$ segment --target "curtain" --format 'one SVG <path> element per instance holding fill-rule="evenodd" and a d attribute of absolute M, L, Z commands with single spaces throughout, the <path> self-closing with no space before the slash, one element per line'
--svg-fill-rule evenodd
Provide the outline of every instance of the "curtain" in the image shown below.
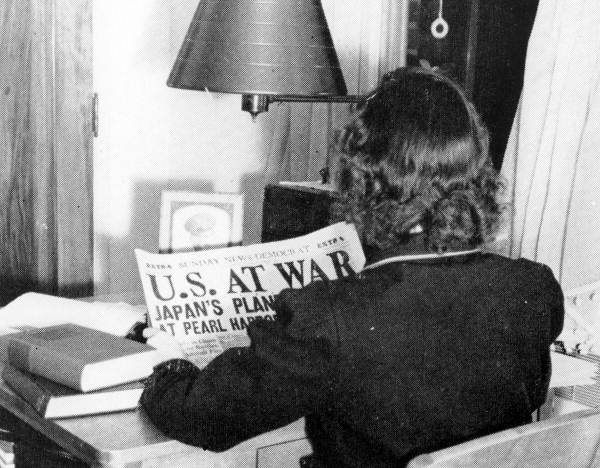
<path fill-rule="evenodd" d="M 406 55 L 406 40 L 408 0 L 323 0 L 322 2 L 348 89 L 348 94 L 363 94 L 375 87 L 381 75 L 404 64 Z M 331 157 L 335 131 L 343 126 L 351 111 L 351 104 L 339 103 L 332 104 L 318 103 L 282 103 L 273 105 L 270 112 L 277 112 L 265 173 L 266 183 L 284 180 L 304 181 L 320 179 L 320 171 L 326 166 L 330 167 L 331 173 L 335 171 Z"/>
<path fill-rule="evenodd" d="M 564 288 L 568 289 L 584 285 L 600 279 L 600 44 L 598 37 L 600 19 L 600 2 L 596 0 L 541 0 L 528 46 L 523 91 L 506 152 L 502 172 L 507 180 L 507 201 L 511 203 L 513 211 L 503 251 L 513 257 L 524 257 L 544 263 L 551 267 Z"/>

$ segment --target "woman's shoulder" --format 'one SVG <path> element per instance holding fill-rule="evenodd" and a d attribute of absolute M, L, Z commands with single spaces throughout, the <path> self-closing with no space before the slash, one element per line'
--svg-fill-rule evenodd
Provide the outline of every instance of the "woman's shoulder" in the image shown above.
<path fill-rule="evenodd" d="M 561 287 L 552 269 L 546 264 L 536 261 L 524 258 L 511 258 L 492 253 L 484 253 L 483 258 L 486 263 L 486 268 L 496 270 L 498 275 L 502 275 L 506 281 L 522 284 L 524 286 L 528 284 L 533 284 L 542 289 L 561 291 Z"/>
<path fill-rule="evenodd" d="M 552 270 L 546 265 L 536 261 L 521 257 L 517 258 L 512 258 L 491 252 L 485 252 L 481 255 L 483 259 L 493 264 L 506 268 L 511 268 L 517 270 L 534 270 L 543 271 Z"/>

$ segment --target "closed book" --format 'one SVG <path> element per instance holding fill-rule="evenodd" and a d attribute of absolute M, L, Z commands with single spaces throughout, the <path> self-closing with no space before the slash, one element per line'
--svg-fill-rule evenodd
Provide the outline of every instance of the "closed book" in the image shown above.
<path fill-rule="evenodd" d="M 53 381 L 84 392 L 105 388 L 142 379 L 151 374 L 156 361 L 156 350 L 148 345 L 104 332 L 74 324 L 64 324 L 45 327 L 10 335 L 8 345 L 8 362 L 15 367 L 44 377 Z"/>
<path fill-rule="evenodd" d="M 142 381 L 138 381 L 90 392 L 81 392 L 28 372 L 20 370 L 10 365 L 6 365 L 3 370 L 2 377 L 5 382 L 14 392 L 31 405 L 43 416 L 47 418 L 60 418 L 114 412 L 132 409 L 137 407 L 144 386 Z"/>

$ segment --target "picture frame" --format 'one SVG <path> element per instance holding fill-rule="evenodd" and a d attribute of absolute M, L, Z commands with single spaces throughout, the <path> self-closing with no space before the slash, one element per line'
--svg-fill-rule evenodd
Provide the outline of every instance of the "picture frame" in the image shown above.
<path fill-rule="evenodd" d="M 174 191 L 166 190 L 161 193 L 161 203 L 159 245 L 159 253 L 189 252 L 208 249 L 241 245 L 243 230 L 243 207 L 244 195 L 237 193 L 207 193 L 187 191 Z"/>

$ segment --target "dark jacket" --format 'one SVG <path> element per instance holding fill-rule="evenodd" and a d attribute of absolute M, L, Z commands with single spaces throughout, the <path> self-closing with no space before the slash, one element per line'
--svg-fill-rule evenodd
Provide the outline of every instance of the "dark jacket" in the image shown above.
<path fill-rule="evenodd" d="M 248 331 L 252 341 L 249 348 L 227 350 L 201 372 L 187 361 L 174 360 L 157 367 L 140 401 L 153 422 L 170 437 L 211 450 L 224 450 L 243 440 L 306 416 L 306 429 L 316 456 L 326 467 L 380 467 L 403 466 L 412 456 L 531 421 L 531 413 L 544 402 L 550 377 L 549 347 L 563 326 L 563 293 L 548 267 L 526 260 L 511 260 L 496 255 L 476 253 L 452 258 L 393 263 L 364 272 L 360 277 L 330 282 L 316 282 L 301 290 L 283 290 L 276 303 L 278 320 L 253 322 Z"/>

